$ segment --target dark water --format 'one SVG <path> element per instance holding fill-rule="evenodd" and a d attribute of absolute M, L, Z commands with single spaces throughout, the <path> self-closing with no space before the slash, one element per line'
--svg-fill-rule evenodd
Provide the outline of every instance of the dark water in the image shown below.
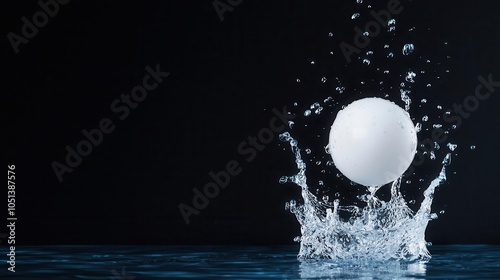
<path fill-rule="evenodd" d="M 21 247 L 16 251 L 16 273 L 7 272 L 7 266 L 3 261 L 0 279 L 104 279 L 127 280 L 185 278 L 244 279 L 305 279 L 309 278 L 322 279 L 500 279 L 500 246 L 475 245 L 435 246 L 430 248 L 433 258 L 427 263 L 416 263 L 410 264 L 391 262 L 366 264 L 325 261 L 298 261 L 296 257 L 298 246 L 270 247 L 240 247 L 206 246 L 197 247 L 161 246 L 55 246 Z"/>

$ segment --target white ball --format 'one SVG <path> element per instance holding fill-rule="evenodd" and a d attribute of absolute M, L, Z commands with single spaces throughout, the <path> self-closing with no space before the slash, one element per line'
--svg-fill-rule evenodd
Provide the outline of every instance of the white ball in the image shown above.
<path fill-rule="evenodd" d="M 415 127 L 408 113 L 396 104 L 387 100 L 379 98 L 365 98 L 353 102 L 338 113 L 330 131 L 329 141 L 329 149 L 335 165 L 351 181 L 370 187 L 382 186 L 399 178 L 410 165 L 416 152 L 417 140 Z"/>

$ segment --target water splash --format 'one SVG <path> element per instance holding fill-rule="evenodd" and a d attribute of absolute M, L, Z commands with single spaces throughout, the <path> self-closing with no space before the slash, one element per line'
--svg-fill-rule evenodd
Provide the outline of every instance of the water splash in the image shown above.
<path fill-rule="evenodd" d="M 299 259 L 317 259 L 388 261 L 386 260 L 424 261 L 431 259 L 425 239 L 425 230 L 429 221 L 438 216 L 430 211 L 435 189 L 446 180 L 445 168 L 451 161 L 451 154 L 447 154 L 443 162 L 439 176 L 432 181 L 424 192 L 424 199 L 418 211 L 414 212 L 409 208 L 400 191 L 401 177 L 391 185 L 391 198 L 387 202 L 376 198 L 376 188 L 368 189 L 368 193 L 358 197 L 367 205 L 363 208 L 354 205 L 348 206 L 340 205 L 339 199 L 330 202 L 328 197 L 320 201 L 309 190 L 307 183 L 306 170 L 306 165 L 302 159 L 298 142 L 287 132 L 280 134 L 280 140 L 288 142 L 295 157 L 298 173 L 292 176 L 284 176 L 280 178 L 280 183 L 292 182 L 301 187 L 301 193 L 304 204 L 298 204 L 294 199 L 287 203 L 284 207 L 294 214 L 301 226 L 301 237 L 297 239 L 300 243 Z M 340 213 L 347 214 L 348 218 L 341 218 Z"/>

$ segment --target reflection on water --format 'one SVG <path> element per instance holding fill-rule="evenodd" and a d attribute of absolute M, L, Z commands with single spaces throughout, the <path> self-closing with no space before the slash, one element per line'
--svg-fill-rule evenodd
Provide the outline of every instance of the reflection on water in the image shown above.
<path fill-rule="evenodd" d="M 194 278 L 201 279 L 344 279 L 500 279 L 500 246 L 455 246 L 433 246 L 429 248 L 434 257 L 427 263 L 408 263 L 396 261 L 372 262 L 347 262 L 328 260 L 297 260 L 298 246 L 246 247 L 209 246 L 58 246 L 21 247 L 16 253 L 16 274 L 8 273 L 5 264 L 0 272 L 0 279 L 20 279 L 24 280 L 45 279 L 102 279 L 125 280 Z"/>
<path fill-rule="evenodd" d="M 405 263 L 397 261 L 375 262 L 366 262 L 360 263 L 356 262 L 336 261 L 323 260 L 319 261 L 311 260 L 305 260 L 300 262 L 300 278 L 305 279 L 311 278 L 332 279 L 410 279 L 418 279 L 426 275 L 426 264 L 423 262 L 409 263 Z"/>

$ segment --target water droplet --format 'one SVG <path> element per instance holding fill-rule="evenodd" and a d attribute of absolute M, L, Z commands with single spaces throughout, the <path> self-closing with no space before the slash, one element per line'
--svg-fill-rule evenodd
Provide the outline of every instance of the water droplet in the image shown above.
<path fill-rule="evenodd" d="M 427 103 L 427 99 L 423 99 L 422 98 L 421 103 Z"/>
<path fill-rule="evenodd" d="M 403 55 L 408 55 L 412 53 L 413 53 L 414 49 L 414 45 L 412 44 L 405 44 L 403 47 L 402 51 Z"/>
<path fill-rule="evenodd" d="M 415 204 L 416 202 L 416 200 L 411 200 L 407 203 L 411 204 Z"/>
<path fill-rule="evenodd" d="M 311 149 L 305 149 L 306 154 L 311 154 Z"/>
<path fill-rule="evenodd" d="M 336 87 L 336 91 L 340 93 L 343 93 L 345 89 L 345 87 Z"/>
<path fill-rule="evenodd" d="M 433 128 L 440 128 L 443 126 L 440 124 L 433 124 Z"/>
<path fill-rule="evenodd" d="M 335 195 L 335 197 L 338 197 L 336 198 L 340 197 L 341 194 L 338 192 L 336 192 Z"/>
<path fill-rule="evenodd" d="M 363 62 L 363 64 L 369 65 L 370 64 L 370 60 L 366 59 L 364 59 Z"/>
<path fill-rule="evenodd" d="M 310 62 L 311 65 L 314 65 L 315 63 L 314 59 L 313 61 Z"/>
<path fill-rule="evenodd" d="M 328 166 L 333 166 L 334 164 L 334 162 L 332 161 L 327 161 L 326 164 Z"/>
<path fill-rule="evenodd" d="M 280 176 L 279 183 L 282 184 L 286 184 L 284 183 L 288 182 L 288 177 L 286 176 L 282 176 L 281 178 Z"/>
<path fill-rule="evenodd" d="M 333 33 L 331 32 L 329 32 L 328 36 L 331 37 L 333 37 Z"/>
<path fill-rule="evenodd" d="M 418 123 L 415 125 L 415 129 L 417 133 L 420 132 L 422 128 L 422 124 L 420 123 Z"/>
<path fill-rule="evenodd" d="M 389 58 L 391 58 L 395 55 L 391 52 L 389 52 L 387 56 Z"/>
<path fill-rule="evenodd" d="M 447 165 L 451 164 L 451 155 L 449 152 L 445 157 L 442 162 L 443 165 L 447 166 Z"/>
<path fill-rule="evenodd" d="M 304 116 L 306 116 L 306 117 L 311 115 L 311 110 L 305 110 L 304 112 Z"/>
<path fill-rule="evenodd" d="M 287 132 L 283 132 L 285 133 L 281 133 L 279 136 L 279 139 L 282 141 L 287 141 L 291 138 L 289 133 Z"/>
<path fill-rule="evenodd" d="M 316 109 L 315 112 L 316 115 L 319 115 L 323 109 L 323 107 L 320 107 Z"/>
<path fill-rule="evenodd" d="M 391 32 L 395 30 L 395 28 L 396 20 L 394 19 L 390 19 L 387 23 L 388 27 L 389 25 L 389 30 L 387 31 Z"/>
<path fill-rule="evenodd" d="M 363 3 L 363 0 L 357 0 L 356 2 L 359 4 Z"/>
<path fill-rule="evenodd" d="M 400 89 L 400 93 L 401 99 L 405 104 L 405 110 L 408 112 L 410 108 L 411 100 L 409 96 L 407 94 L 411 92 L 408 90 Z M 403 82 L 401 86 L 404 87 L 404 83 Z"/>
<path fill-rule="evenodd" d="M 448 143 L 447 146 L 451 151 L 454 151 L 457 147 L 458 145 L 450 143 Z"/>
<path fill-rule="evenodd" d="M 351 19 L 355 19 L 359 17 L 361 15 L 358 13 L 354 13 L 351 17 Z"/>
<path fill-rule="evenodd" d="M 333 101 L 333 98 L 330 96 L 326 98 L 326 100 L 325 98 L 323 102 L 326 103 L 331 102 L 329 101 Z"/>
<path fill-rule="evenodd" d="M 415 82 L 414 79 L 416 77 L 416 73 L 412 71 L 408 71 L 406 76 L 405 79 L 408 82 L 413 83 Z"/>
<path fill-rule="evenodd" d="M 434 145 L 435 150 L 439 150 L 440 149 L 440 145 L 436 142 L 434 142 L 435 146 Z"/>
<path fill-rule="evenodd" d="M 318 183 L 321 187 L 322 186 L 324 185 L 324 182 L 321 180 L 319 180 Z"/>
<path fill-rule="evenodd" d="M 319 106 L 321 105 L 317 102 L 313 103 L 311 106 L 310 104 L 310 109 L 313 109 L 321 107 Z"/>
<path fill-rule="evenodd" d="M 322 83 L 326 83 L 327 79 L 326 77 L 322 77 L 321 80 Z"/>
<path fill-rule="evenodd" d="M 425 85 L 428 87 L 429 87 L 433 86 L 430 84 Z"/>
<path fill-rule="evenodd" d="M 302 81 L 300 79 L 296 79 L 296 82 L 299 83 Z"/>
<path fill-rule="evenodd" d="M 441 110 L 442 108 L 442 106 L 441 105 L 437 105 L 437 109 Z"/>
<path fill-rule="evenodd" d="M 436 158 L 434 151 L 430 151 L 429 155 L 430 153 L 429 157 L 430 156 L 431 161 L 432 160 L 435 160 Z"/>
<path fill-rule="evenodd" d="M 389 74 L 390 71 L 388 70 L 386 70 L 382 73 L 387 74 Z"/>
<path fill-rule="evenodd" d="M 316 165 L 321 165 L 321 161 L 316 161 Z"/>
<path fill-rule="evenodd" d="M 373 51 L 370 51 L 366 52 L 366 55 L 372 55 L 373 53 Z"/>
<path fill-rule="evenodd" d="M 390 47 L 387 43 L 386 45 L 384 45 L 385 50 L 386 49 Z"/>
<path fill-rule="evenodd" d="M 327 145 L 324 147 L 325 153 L 330 154 L 331 150 L 330 152 L 330 145 Z M 328 166 L 328 161 L 326 163 Z"/>
<path fill-rule="evenodd" d="M 323 202 L 327 203 L 329 199 L 329 196 L 327 195 L 325 195 L 322 197 L 323 201 Z"/>
<path fill-rule="evenodd" d="M 442 210 L 438 213 L 443 214 L 445 213 L 445 210 Z"/>
<path fill-rule="evenodd" d="M 288 121 L 288 125 L 291 130 L 293 128 L 294 122 L 292 121 Z"/>
<path fill-rule="evenodd" d="M 475 145 L 471 145 L 470 148 L 471 150 L 475 150 L 476 148 L 476 146 Z"/>
<path fill-rule="evenodd" d="M 428 116 L 426 115 L 422 117 L 422 121 L 427 122 L 428 120 Z"/>

